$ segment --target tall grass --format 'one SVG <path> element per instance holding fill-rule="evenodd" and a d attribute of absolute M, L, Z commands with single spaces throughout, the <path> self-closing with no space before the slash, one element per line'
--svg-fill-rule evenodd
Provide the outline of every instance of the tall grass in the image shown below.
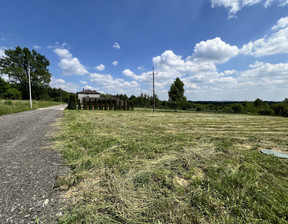
<path fill-rule="evenodd" d="M 288 223 L 288 161 L 261 154 L 259 150 L 263 148 L 270 148 L 288 151 L 288 120 L 280 117 L 272 117 L 222 114 L 192 113 L 157 113 L 142 111 L 64 111 L 64 118 L 60 124 L 62 131 L 55 137 L 56 147 L 62 151 L 67 164 L 72 168 L 69 176 L 58 178 L 57 186 L 64 191 L 64 199 L 67 203 L 66 211 L 58 223 Z"/>
<path fill-rule="evenodd" d="M 0 100 L 0 115 L 7 114 L 15 113 L 24 111 L 31 110 L 30 105 L 30 101 L 28 100 Z M 33 100 L 32 104 L 34 109 L 52 106 L 61 104 L 60 102 L 48 101 L 39 101 Z"/>

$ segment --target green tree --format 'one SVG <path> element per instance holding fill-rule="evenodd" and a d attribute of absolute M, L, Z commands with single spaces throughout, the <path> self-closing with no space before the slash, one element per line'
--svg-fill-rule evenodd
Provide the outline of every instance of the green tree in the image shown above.
<path fill-rule="evenodd" d="M 77 100 L 78 110 L 81 110 L 81 103 L 80 99 Z"/>
<path fill-rule="evenodd" d="M 169 101 L 174 103 L 170 103 L 171 107 L 176 111 L 177 109 L 180 105 L 184 105 L 187 101 L 186 97 L 184 95 L 184 83 L 178 78 L 176 78 L 176 79 L 172 84 L 170 87 L 170 90 L 168 91 Z"/>
<path fill-rule="evenodd" d="M 6 82 L 5 81 L 5 80 L 0 77 L 0 98 L 4 97 L 4 95 L 9 88 L 10 88 L 10 84 Z"/>
<path fill-rule="evenodd" d="M 41 89 L 47 87 L 51 79 L 51 75 L 47 67 L 51 64 L 45 56 L 38 53 L 34 50 L 31 51 L 27 48 L 22 48 L 18 46 L 15 50 L 9 49 L 4 51 L 5 55 L 4 57 L 0 58 L 0 74 L 8 74 L 11 83 L 19 84 L 19 89 L 22 95 L 22 98 L 25 99 L 29 98 L 29 82 L 28 73 L 30 69 L 31 84 L 32 88 L 32 95 L 34 98 Z"/>
<path fill-rule="evenodd" d="M 99 110 L 103 110 L 103 102 L 100 98 L 99 103 Z"/>
<path fill-rule="evenodd" d="M 89 110 L 92 110 L 92 99 L 90 97 L 89 102 Z"/>
<path fill-rule="evenodd" d="M 83 99 L 83 110 L 87 110 L 87 102 L 85 96 Z"/>
<path fill-rule="evenodd" d="M 76 110 L 76 96 L 74 95 L 70 95 L 69 102 L 68 103 L 68 107 L 67 108 L 72 110 Z"/>

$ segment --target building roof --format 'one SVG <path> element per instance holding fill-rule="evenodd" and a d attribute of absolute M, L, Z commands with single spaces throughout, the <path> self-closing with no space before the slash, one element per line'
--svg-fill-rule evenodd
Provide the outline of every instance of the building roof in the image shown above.
<path fill-rule="evenodd" d="M 100 93 L 94 90 L 88 90 L 90 89 L 84 90 L 84 87 L 83 90 L 81 92 L 77 92 L 77 94 L 100 94 Z"/>

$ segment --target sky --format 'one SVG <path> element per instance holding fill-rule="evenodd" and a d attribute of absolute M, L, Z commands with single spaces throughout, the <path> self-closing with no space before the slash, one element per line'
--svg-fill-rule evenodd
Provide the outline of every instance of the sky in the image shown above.
<path fill-rule="evenodd" d="M 52 75 L 50 86 L 63 89 L 70 92 L 78 92 L 84 88 L 110 94 L 123 94 L 138 96 L 142 93 L 152 96 L 152 76 L 153 66 L 155 70 L 155 92 L 161 100 L 168 100 L 168 90 L 177 77 L 184 81 L 185 96 L 191 101 L 252 101 L 258 98 L 271 101 L 282 101 L 288 97 L 288 0 L 80 0 L 0 0 L 1 7 L 0 16 L 0 57 L 4 56 L 4 49 L 13 49 L 17 46 L 33 49 L 46 57 L 50 62 L 49 70 Z"/>

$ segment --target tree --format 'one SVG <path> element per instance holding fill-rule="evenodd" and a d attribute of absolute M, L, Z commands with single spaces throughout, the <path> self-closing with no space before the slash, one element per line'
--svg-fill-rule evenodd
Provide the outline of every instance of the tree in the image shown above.
<path fill-rule="evenodd" d="M 184 83 L 178 78 L 176 78 L 176 79 L 172 85 L 170 86 L 170 90 L 168 92 L 169 97 L 169 101 L 174 101 L 178 102 L 187 101 L 186 97 L 184 95 Z"/>
<path fill-rule="evenodd" d="M 83 99 L 83 110 L 87 110 L 87 102 L 85 96 Z"/>
<path fill-rule="evenodd" d="M 39 91 L 45 87 L 47 87 L 51 79 L 51 75 L 47 67 L 51 64 L 45 56 L 40 54 L 34 50 L 31 51 L 27 48 L 22 48 L 18 46 L 15 50 L 9 49 L 4 51 L 5 55 L 4 57 L 0 58 L 0 74 L 6 74 L 10 77 L 10 82 L 19 85 L 19 89 L 22 95 L 22 98 L 27 99 L 29 98 L 29 83 L 28 74 L 30 68 L 30 72 L 32 91 L 32 96 L 35 97 Z"/>
<path fill-rule="evenodd" d="M 186 97 L 184 95 L 184 83 L 178 78 L 177 77 L 173 84 L 170 86 L 170 90 L 168 91 L 169 99 L 170 102 L 173 102 L 172 104 L 170 103 L 170 104 L 175 111 L 176 111 L 179 106 L 185 104 L 187 101 Z"/>
<path fill-rule="evenodd" d="M 89 102 L 89 110 L 92 110 L 92 99 L 90 97 Z"/>
<path fill-rule="evenodd" d="M 72 110 L 76 110 L 76 96 L 74 95 L 70 95 L 69 102 L 68 103 L 68 107 L 67 108 Z"/>
<path fill-rule="evenodd" d="M 81 110 L 81 103 L 80 99 L 77 100 L 78 110 Z"/>

